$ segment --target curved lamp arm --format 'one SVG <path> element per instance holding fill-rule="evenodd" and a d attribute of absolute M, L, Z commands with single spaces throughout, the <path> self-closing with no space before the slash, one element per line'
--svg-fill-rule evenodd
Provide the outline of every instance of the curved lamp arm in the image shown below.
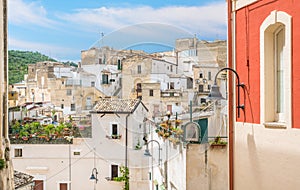
<path fill-rule="evenodd" d="M 239 75 L 238 74 L 234 69 L 228 67 L 224 67 L 226 68 L 223 68 L 217 72 L 216 76 L 215 74 L 214 85 L 216 88 L 217 84 L 217 78 L 218 74 L 225 70 L 228 70 L 233 72 L 236 76 L 238 84 L 237 83 L 238 91 L 237 93 L 238 97 L 237 107 L 238 109 L 238 119 L 240 116 L 240 109 L 243 109 L 244 111 L 245 106 L 242 104 L 240 104 L 240 87 L 244 88 L 244 84 L 242 83 L 240 83 Z M 210 96 L 212 94 L 211 92 Z M 213 98 L 212 95 L 211 98 Z"/>
<path fill-rule="evenodd" d="M 160 165 L 161 158 L 160 153 L 161 149 L 160 144 L 157 140 L 151 140 L 147 142 L 146 145 L 145 155 L 147 156 L 151 156 L 150 152 L 149 151 L 148 146 L 150 142 L 156 142 L 158 144 L 159 150 L 159 157 L 158 164 Z"/>

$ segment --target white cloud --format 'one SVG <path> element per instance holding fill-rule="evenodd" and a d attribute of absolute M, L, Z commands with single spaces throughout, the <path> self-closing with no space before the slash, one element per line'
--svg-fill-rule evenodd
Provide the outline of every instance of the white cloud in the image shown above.
<path fill-rule="evenodd" d="M 156 9 L 149 6 L 136 7 L 130 8 L 119 8 L 113 7 L 109 8 L 103 7 L 96 9 L 82 9 L 76 10 L 76 12 L 72 14 L 65 14 L 59 15 L 60 18 L 68 22 L 72 22 L 76 27 L 91 31 L 110 31 L 134 24 L 150 22 L 173 25 L 184 29 L 194 33 L 210 34 L 211 35 L 224 34 L 226 37 L 226 2 L 222 3 L 216 3 L 204 6 L 193 7 L 175 6 L 164 7 Z"/>
<path fill-rule="evenodd" d="M 73 56 L 77 54 L 80 54 L 77 49 L 73 49 L 71 48 L 54 45 L 42 43 L 32 42 L 17 39 L 9 38 L 8 42 L 9 46 L 9 49 L 15 49 L 27 51 L 37 51 L 52 58 L 57 59 L 58 61 L 64 57 Z"/>
<path fill-rule="evenodd" d="M 47 17 L 47 12 L 44 7 L 35 2 L 27 3 L 26 3 L 22 0 L 9 0 L 8 3 L 8 9 L 9 7 L 8 14 L 8 18 L 10 23 L 13 24 L 26 26 L 27 25 L 32 25 L 30 24 L 41 26 L 43 27 L 54 28 L 57 23 L 57 22 L 54 21 L 48 18 Z"/>

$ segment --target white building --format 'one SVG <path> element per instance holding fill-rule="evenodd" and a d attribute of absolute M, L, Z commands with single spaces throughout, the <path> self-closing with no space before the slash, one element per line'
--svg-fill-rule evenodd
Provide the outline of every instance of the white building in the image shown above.
<path fill-rule="evenodd" d="M 125 183 L 113 181 L 113 178 L 121 175 L 119 170 L 121 166 L 126 166 L 129 168 L 130 182 L 130 189 L 147 189 L 149 185 L 148 174 L 148 160 L 143 154 L 142 146 L 145 132 L 144 119 L 147 115 L 148 110 L 140 100 L 116 100 L 104 99 L 99 101 L 91 113 L 92 119 L 92 138 L 74 138 L 72 142 L 64 141 L 60 144 L 51 144 L 51 140 L 43 144 L 12 144 L 12 159 L 16 170 L 32 175 L 36 184 L 36 189 L 51 190 L 62 190 L 67 189 L 78 190 L 94 188 L 99 189 L 120 190 Z M 96 168 L 98 172 L 97 176 L 98 180 L 97 183 L 89 181 L 93 168 Z"/>

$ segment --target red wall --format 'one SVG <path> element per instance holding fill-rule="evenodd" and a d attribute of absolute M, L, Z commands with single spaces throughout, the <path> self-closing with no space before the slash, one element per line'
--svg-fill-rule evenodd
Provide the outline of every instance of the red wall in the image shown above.
<path fill-rule="evenodd" d="M 292 122 L 294 128 L 300 128 L 300 109 L 296 109 L 300 107 L 300 4 L 299 0 L 263 0 L 238 10 L 236 14 L 236 69 L 240 77 L 240 82 L 243 82 L 247 86 L 245 93 L 241 92 L 241 102 L 245 104 L 245 113 L 242 113 L 240 118 L 236 119 L 239 121 L 253 123 L 260 123 L 260 55 L 259 57 L 260 50 L 260 46 L 259 42 L 260 38 L 260 32 L 259 30 L 262 23 L 269 14 L 274 10 L 283 11 L 292 16 L 292 108 Z"/>

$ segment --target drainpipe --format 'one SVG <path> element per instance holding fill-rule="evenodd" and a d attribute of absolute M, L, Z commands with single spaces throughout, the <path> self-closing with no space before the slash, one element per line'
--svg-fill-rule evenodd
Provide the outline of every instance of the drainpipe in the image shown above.
<path fill-rule="evenodd" d="M 234 190 L 234 137 L 234 131 L 235 125 L 234 127 L 235 113 L 234 106 L 228 106 L 228 113 L 229 123 L 228 121 L 229 129 L 229 135 L 228 133 L 229 139 L 229 188 L 230 190 Z M 228 10 L 227 17 L 228 15 L 228 40 L 227 45 L 228 51 L 227 56 L 228 54 L 228 67 L 233 68 L 234 66 L 233 62 L 234 56 L 233 51 L 233 47 L 235 47 L 234 41 L 235 35 L 235 28 L 235 15 L 233 15 L 232 10 L 232 0 L 228 0 L 227 2 L 228 2 L 227 6 Z M 234 101 L 234 93 L 235 87 L 232 75 L 233 74 L 229 73 L 228 88 L 229 93 L 228 100 L 228 105 L 233 105 Z"/>
<path fill-rule="evenodd" d="M 128 117 L 130 116 L 130 112 L 126 117 L 126 121 L 125 132 L 125 168 L 128 168 Z"/>

